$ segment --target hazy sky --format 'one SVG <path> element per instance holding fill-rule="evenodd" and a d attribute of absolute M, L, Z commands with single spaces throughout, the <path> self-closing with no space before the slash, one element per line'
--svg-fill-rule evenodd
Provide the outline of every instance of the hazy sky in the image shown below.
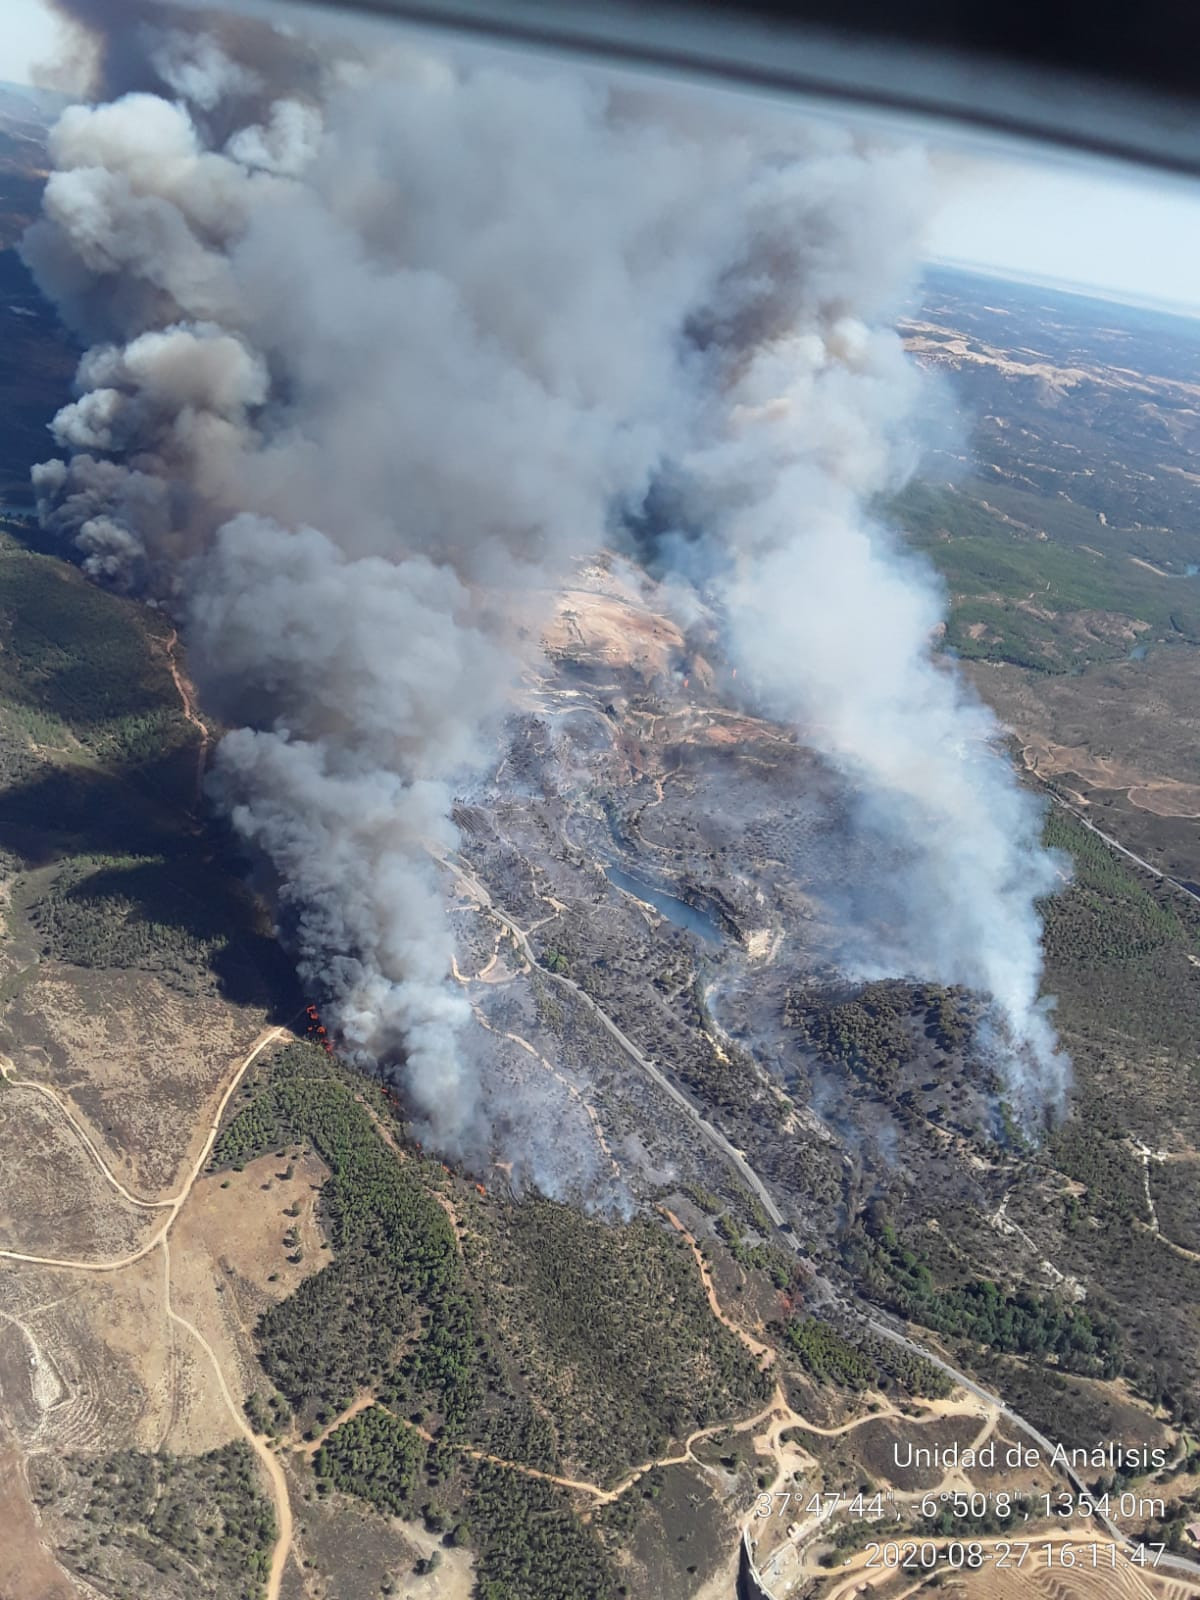
<path fill-rule="evenodd" d="M 52 55 L 58 28 L 42 0 L 3 0 L 3 23 L 0 27 L 0 81 L 29 83 L 31 66 Z"/>
<path fill-rule="evenodd" d="M 1165 179 L 1105 165 L 979 154 L 977 145 L 969 152 L 947 153 L 938 160 L 943 204 L 927 235 L 930 255 L 1004 273 L 1068 281 L 1122 297 L 1167 301 L 1200 311 L 1200 183 Z M 0 81 L 29 82 L 32 64 L 52 56 L 56 27 L 42 0 L 0 0 Z"/>
<path fill-rule="evenodd" d="M 1081 284 L 1123 298 L 1169 302 L 1200 312 L 1200 181 L 1172 178 L 1106 163 L 1059 158 L 988 158 L 975 153 L 950 156 L 940 161 L 942 205 L 927 234 L 929 254 L 998 271 Z"/>

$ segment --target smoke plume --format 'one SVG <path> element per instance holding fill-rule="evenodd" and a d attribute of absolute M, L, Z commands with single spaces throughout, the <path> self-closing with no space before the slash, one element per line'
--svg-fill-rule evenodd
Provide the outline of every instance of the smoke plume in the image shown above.
<path fill-rule="evenodd" d="M 105 103 L 68 108 L 51 135 L 52 174 L 24 255 L 87 346 L 75 399 L 53 422 L 62 456 L 34 469 L 40 512 L 100 582 L 158 596 L 180 616 L 203 691 L 234 725 L 217 754 L 212 790 L 239 832 L 273 862 L 305 977 L 329 996 L 337 1033 L 364 1063 L 403 1066 L 413 1100 L 442 1147 L 469 1150 L 487 1141 L 463 1036 L 470 1010 L 450 978 L 450 935 L 433 857 L 457 845 L 449 814 L 456 781 L 482 762 L 537 628 L 538 598 L 671 482 L 682 516 L 658 554 L 717 589 L 729 641 L 767 707 L 803 726 L 854 785 L 862 818 L 897 858 L 891 947 L 873 946 L 878 964 L 988 991 L 1027 1099 L 1057 1097 L 1062 1076 L 1038 995 L 1041 956 L 1034 898 L 1051 884 L 1036 813 L 992 748 L 993 721 L 929 650 L 940 601 L 927 576 L 862 509 L 911 469 L 916 379 L 887 323 L 911 268 L 925 203 L 923 157 L 772 110 L 602 82 L 558 68 L 453 60 L 422 45 L 360 50 L 234 17 L 76 0 L 63 8 L 93 31 Z"/>

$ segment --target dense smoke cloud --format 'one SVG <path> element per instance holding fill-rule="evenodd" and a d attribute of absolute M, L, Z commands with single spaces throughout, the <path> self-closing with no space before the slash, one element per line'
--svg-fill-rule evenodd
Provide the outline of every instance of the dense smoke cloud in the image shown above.
<path fill-rule="evenodd" d="M 53 433 L 65 456 L 34 470 L 43 522 L 71 539 L 98 580 L 160 597 L 180 614 L 203 690 L 238 728 L 218 750 L 213 790 L 241 833 L 274 863 L 306 977 L 330 995 L 337 1032 L 364 1062 L 403 1062 L 413 1101 L 445 1147 L 487 1143 L 461 1041 L 470 1011 L 449 978 L 450 937 L 432 857 L 456 846 L 449 813 L 456 779 L 480 763 L 538 626 L 536 600 L 668 481 L 679 484 L 680 536 L 659 543 L 700 576 L 720 572 L 729 643 L 774 711 L 802 722 L 860 792 L 863 820 L 904 857 L 901 923 L 883 961 L 994 994 L 1005 1034 L 1036 1063 L 1038 1094 L 1058 1094 L 1051 1038 L 1036 1005 L 1040 963 L 1034 899 L 1050 882 L 1033 809 L 986 744 L 996 732 L 986 714 L 928 654 L 937 597 L 862 509 L 909 470 L 915 378 L 886 322 L 909 272 L 924 202 L 922 158 L 776 113 L 603 84 L 558 70 L 455 64 L 422 48 L 317 49 L 258 24 L 159 14 L 140 0 L 121 17 L 108 5 L 99 62 L 116 102 L 67 110 L 51 136 L 52 173 L 25 258 L 90 348 Z"/>
<path fill-rule="evenodd" d="M 1041 924 L 1035 901 L 1059 888 L 1056 860 L 1040 846 L 1040 807 L 1019 787 L 997 746 L 997 723 L 960 676 L 934 657 L 930 646 L 944 614 L 944 595 L 923 563 L 899 550 L 894 536 L 863 510 L 871 494 L 895 481 L 894 406 L 911 398 L 912 377 L 895 342 L 848 318 L 836 323 L 820 343 L 803 335 L 775 342 L 745 363 L 725 397 L 751 424 L 691 461 L 700 498 L 725 502 L 706 541 L 737 557 L 721 588 L 731 649 L 750 675 L 757 699 L 785 720 L 792 720 L 850 781 L 859 836 L 877 842 L 878 874 L 856 894 L 860 915 L 842 950 L 846 963 L 866 978 L 915 972 L 990 995 L 994 1011 L 978 1042 L 992 1050 L 1022 1117 L 1062 1106 L 1068 1063 L 1057 1050 L 1047 1002 L 1040 1001 Z"/>

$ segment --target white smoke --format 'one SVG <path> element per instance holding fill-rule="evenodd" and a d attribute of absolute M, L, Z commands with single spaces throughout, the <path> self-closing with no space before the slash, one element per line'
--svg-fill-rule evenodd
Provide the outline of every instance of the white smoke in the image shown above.
<path fill-rule="evenodd" d="M 1036 1053 L 1044 1092 L 1058 1094 L 1051 1039 L 1036 1005 L 1041 963 L 1033 899 L 1049 882 L 1034 811 L 997 757 L 959 757 L 994 736 L 990 718 L 928 654 L 937 608 L 927 581 L 862 514 L 865 500 L 908 470 L 915 379 L 886 323 L 911 266 L 924 203 L 924 159 L 782 114 L 603 84 L 560 70 L 455 64 L 422 48 L 314 56 L 264 28 L 241 36 L 245 60 L 180 17 L 156 33 L 147 0 L 135 0 L 141 52 L 125 79 L 159 89 L 67 111 L 51 136 L 52 175 L 25 256 L 66 317 L 92 344 L 53 432 L 67 458 L 34 469 L 43 522 L 73 539 L 95 577 L 161 595 L 180 612 L 204 691 L 241 727 L 218 750 L 213 790 L 236 827 L 274 863 L 305 976 L 331 993 L 336 1030 L 366 1062 L 403 1060 L 413 1099 L 445 1147 L 485 1140 L 459 1036 L 470 1014 L 449 976 L 451 940 L 430 853 L 455 848 L 449 808 L 456 777 L 480 761 L 518 670 L 534 595 L 560 581 L 574 556 L 595 551 L 665 475 L 687 485 L 688 547 L 700 570 L 731 565 L 724 603 L 731 643 L 776 711 L 817 724 L 825 750 L 860 789 L 867 819 L 908 853 L 911 913 L 894 954 L 902 969 L 989 990 L 1015 1043 Z"/>
<path fill-rule="evenodd" d="M 709 540 L 736 558 L 721 587 L 731 645 L 761 701 L 782 718 L 794 721 L 852 783 L 858 828 L 878 841 L 882 882 L 874 896 L 887 910 L 858 931 L 858 963 L 863 976 L 911 974 L 980 991 L 994 1001 L 986 1031 L 1019 1114 L 1029 1121 L 1063 1106 L 1069 1063 L 1058 1050 L 1041 989 L 1041 924 L 1035 901 L 1059 888 L 1058 862 L 1040 845 L 1042 809 L 1018 784 L 1002 751 L 996 720 L 959 675 L 934 657 L 931 642 L 944 615 L 945 596 L 924 563 L 899 550 L 895 537 L 863 511 L 873 494 L 896 486 L 898 425 L 913 406 L 916 378 L 892 335 L 842 317 L 822 337 L 789 335 L 755 354 L 727 391 L 732 410 L 717 424 L 718 442 L 694 453 L 688 464 L 701 496 L 720 505 Z"/>

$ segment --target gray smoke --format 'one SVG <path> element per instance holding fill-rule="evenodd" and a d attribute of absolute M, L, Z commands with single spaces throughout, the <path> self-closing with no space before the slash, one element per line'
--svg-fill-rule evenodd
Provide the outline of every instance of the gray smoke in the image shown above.
<path fill-rule="evenodd" d="M 872 494 L 896 486 L 895 407 L 911 404 L 913 377 L 894 338 L 845 315 L 821 333 L 790 334 L 755 352 L 728 388 L 720 438 L 691 459 L 699 495 L 720 506 L 710 538 L 736 558 L 721 587 L 730 641 L 762 704 L 794 722 L 852 783 L 858 828 L 877 841 L 886 879 L 875 893 L 882 914 L 859 929 L 858 971 L 865 977 L 915 973 L 980 991 L 994 1000 L 992 1016 L 980 1042 L 993 1051 L 1021 1115 L 1032 1122 L 1043 1107 L 1062 1108 L 1069 1064 L 1057 1049 L 1047 1001 L 1040 999 L 1041 923 L 1035 900 L 1056 890 L 1058 862 L 1040 846 L 1041 809 L 1018 784 L 1001 752 L 996 721 L 960 676 L 932 654 L 931 641 L 944 614 L 945 595 L 924 564 L 899 549 L 895 537 L 863 511 Z"/>
<path fill-rule="evenodd" d="M 88 343 L 74 400 L 53 423 L 63 456 L 34 470 L 43 523 L 72 541 L 98 580 L 161 597 L 180 614 L 203 690 L 238 728 L 219 747 L 213 791 L 239 831 L 274 863 L 307 978 L 333 996 L 332 1018 L 351 1051 L 374 1065 L 402 1060 L 413 1098 L 444 1148 L 480 1148 L 479 1095 L 462 1041 L 470 1010 L 449 977 L 451 940 L 433 857 L 456 847 L 449 811 L 456 781 L 482 763 L 537 628 L 541 596 L 670 476 L 688 504 L 687 559 L 693 573 L 721 571 L 729 644 L 774 712 L 795 719 L 855 784 L 863 819 L 901 859 L 904 917 L 880 964 L 989 991 L 1026 1099 L 1058 1097 L 1062 1070 L 1039 1002 L 1039 927 L 1032 902 L 1051 885 L 1035 812 L 993 749 L 992 719 L 929 653 L 940 601 L 928 578 L 862 510 L 910 469 L 916 380 L 887 321 L 906 282 L 925 205 L 923 158 L 775 112 L 604 83 L 559 69 L 459 62 L 417 46 L 317 48 L 258 24 L 161 14 L 140 0 L 100 34 L 99 69 L 120 98 L 66 111 L 53 133 L 44 211 L 23 248 L 40 282 Z"/>

